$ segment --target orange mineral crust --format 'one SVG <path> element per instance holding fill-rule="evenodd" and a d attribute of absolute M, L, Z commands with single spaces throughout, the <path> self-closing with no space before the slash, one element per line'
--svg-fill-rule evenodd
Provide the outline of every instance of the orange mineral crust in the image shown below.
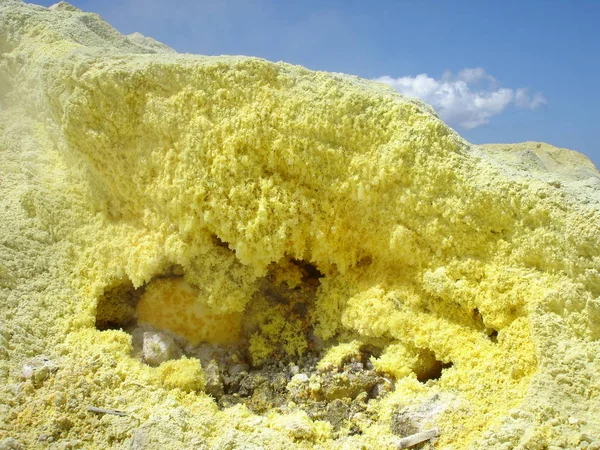
<path fill-rule="evenodd" d="M 218 344 L 226 344 L 236 342 L 240 336 L 240 324 L 241 314 L 237 313 L 225 314 L 217 314 L 208 307 L 202 304 L 198 298 L 198 291 L 181 278 L 158 278 L 149 283 L 137 306 L 136 313 L 140 323 L 167 330 L 185 339 L 193 345 L 203 342 Z"/>

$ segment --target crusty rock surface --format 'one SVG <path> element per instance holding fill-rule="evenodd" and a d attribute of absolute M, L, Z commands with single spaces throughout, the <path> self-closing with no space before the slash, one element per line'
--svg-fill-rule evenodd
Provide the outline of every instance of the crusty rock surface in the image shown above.
<path fill-rule="evenodd" d="M 47 8 L 12 0 L 0 1 L 0 448 L 395 448 L 406 434 L 438 428 L 435 448 L 600 448 L 600 174 L 584 155 L 538 143 L 472 146 L 439 120 L 431 108 L 375 82 L 255 58 L 182 55 L 142 35 L 123 36 L 97 16 L 65 4 Z M 296 393 L 298 400 L 283 404 L 277 394 Z M 136 331 L 154 330 L 147 343 Z M 255 403 L 238 400 L 246 389 Z M 220 372 L 219 357 L 230 365 Z"/>

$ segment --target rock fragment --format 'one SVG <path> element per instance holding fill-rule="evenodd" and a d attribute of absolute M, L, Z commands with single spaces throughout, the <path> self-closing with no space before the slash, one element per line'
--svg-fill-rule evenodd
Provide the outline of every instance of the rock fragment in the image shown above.
<path fill-rule="evenodd" d="M 165 332 L 157 331 L 148 331 L 143 333 L 143 357 L 146 363 L 152 366 L 157 366 L 169 360 L 176 359 L 181 356 L 181 351 L 172 336 L 171 336 Z"/>
<path fill-rule="evenodd" d="M 39 388 L 47 378 L 58 370 L 58 366 L 46 356 L 40 355 L 26 361 L 23 365 L 21 373 L 21 377 L 22 379 L 31 381 L 34 387 Z"/>

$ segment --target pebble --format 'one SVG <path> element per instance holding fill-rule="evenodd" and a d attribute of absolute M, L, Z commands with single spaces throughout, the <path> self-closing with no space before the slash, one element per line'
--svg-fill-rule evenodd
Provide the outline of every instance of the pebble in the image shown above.
<path fill-rule="evenodd" d="M 224 391 L 223 382 L 220 374 L 218 365 L 212 360 L 204 369 L 206 379 L 206 383 L 205 392 L 217 399 L 223 395 Z"/>
<path fill-rule="evenodd" d="M 376 398 L 380 396 L 390 392 L 394 390 L 394 386 L 392 382 L 386 379 L 384 379 L 384 381 L 374 386 L 370 392 L 371 399 L 372 398 Z"/>
<path fill-rule="evenodd" d="M 350 371 L 357 372 L 362 371 L 364 368 L 363 364 L 361 362 L 355 361 L 356 362 L 351 362 L 351 363 L 347 365 L 347 367 Z"/>
<path fill-rule="evenodd" d="M 290 377 L 294 377 L 295 375 L 299 374 L 300 370 L 298 366 L 292 364 L 291 366 L 290 364 L 289 371 Z"/>
<path fill-rule="evenodd" d="M 50 375 L 58 370 L 58 367 L 48 358 L 44 356 L 37 356 L 26 361 L 22 368 L 21 377 L 22 379 L 31 381 L 34 387 L 39 388 Z"/>
<path fill-rule="evenodd" d="M 152 366 L 157 366 L 169 360 L 178 358 L 181 356 L 181 352 L 172 337 L 166 333 L 158 331 L 150 331 L 144 332 L 143 339 L 143 355 L 145 362 Z"/>
<path fill-rule="evenodd" d="M 293 376 L 291 381 L 293 382 L 300 383 L 304 383 L 309 382 L 309 376 L 303 373 L 301 373 Z"/>

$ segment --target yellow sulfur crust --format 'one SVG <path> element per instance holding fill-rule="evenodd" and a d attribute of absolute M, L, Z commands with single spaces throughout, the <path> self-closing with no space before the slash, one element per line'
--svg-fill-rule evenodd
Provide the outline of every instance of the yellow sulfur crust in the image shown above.
<path fill-rule="evenodd" d="M 401 411 L 413 411 L 423 428 L 439 428 L 436 448 L 600 448 L 600 174 L 583 155 L 542 144 L 473 146 L 440 121 L 430 107 L 371 81 L 253 58 L 182 55 L 142 35 L 123 36 L 98 17 L 63 3 L 49 9 L 13 0 L 0 0 L 0 413 L 0 447 L 46 448 L 49 444 L 85 448 L 395 448 L 399 438 L 392 427 Z M 250 356 L 256 360 L 301 355 L 317 341 L 329 352 L 319 368 L 332 371 L 363 345 L 380 346 L 383 352 L 371 360 L 375 369 L 395 379 L 395 391 L 368 404 L 375 422 L 362 421 L 361 432 L 337 438 L 329 424 L 289 405 L 289 413 L 256 415 L 241 404 L 222 410 L 203 391 L 207 381 L 198 360 L 187 357 L 151 368 L 132 356 L 132 337 L 123 330 L 96 330 L 98 318 L 108 323 L 124 316 L 170 331 L 191 342 L 236 343 L 247 326 Z M 293 305 L 269 301 L 261 290 L 269 273 L 275 284 L 300 289 L 305 313 L 292 313 Z M 114 301 L 131 288 L 145 289 L 136 307 Z M 89 413 L 88 406 L 128 412 L 125 416 Z M 298 268 L 301 261 L 319 271 L 318 281 Z"/>

